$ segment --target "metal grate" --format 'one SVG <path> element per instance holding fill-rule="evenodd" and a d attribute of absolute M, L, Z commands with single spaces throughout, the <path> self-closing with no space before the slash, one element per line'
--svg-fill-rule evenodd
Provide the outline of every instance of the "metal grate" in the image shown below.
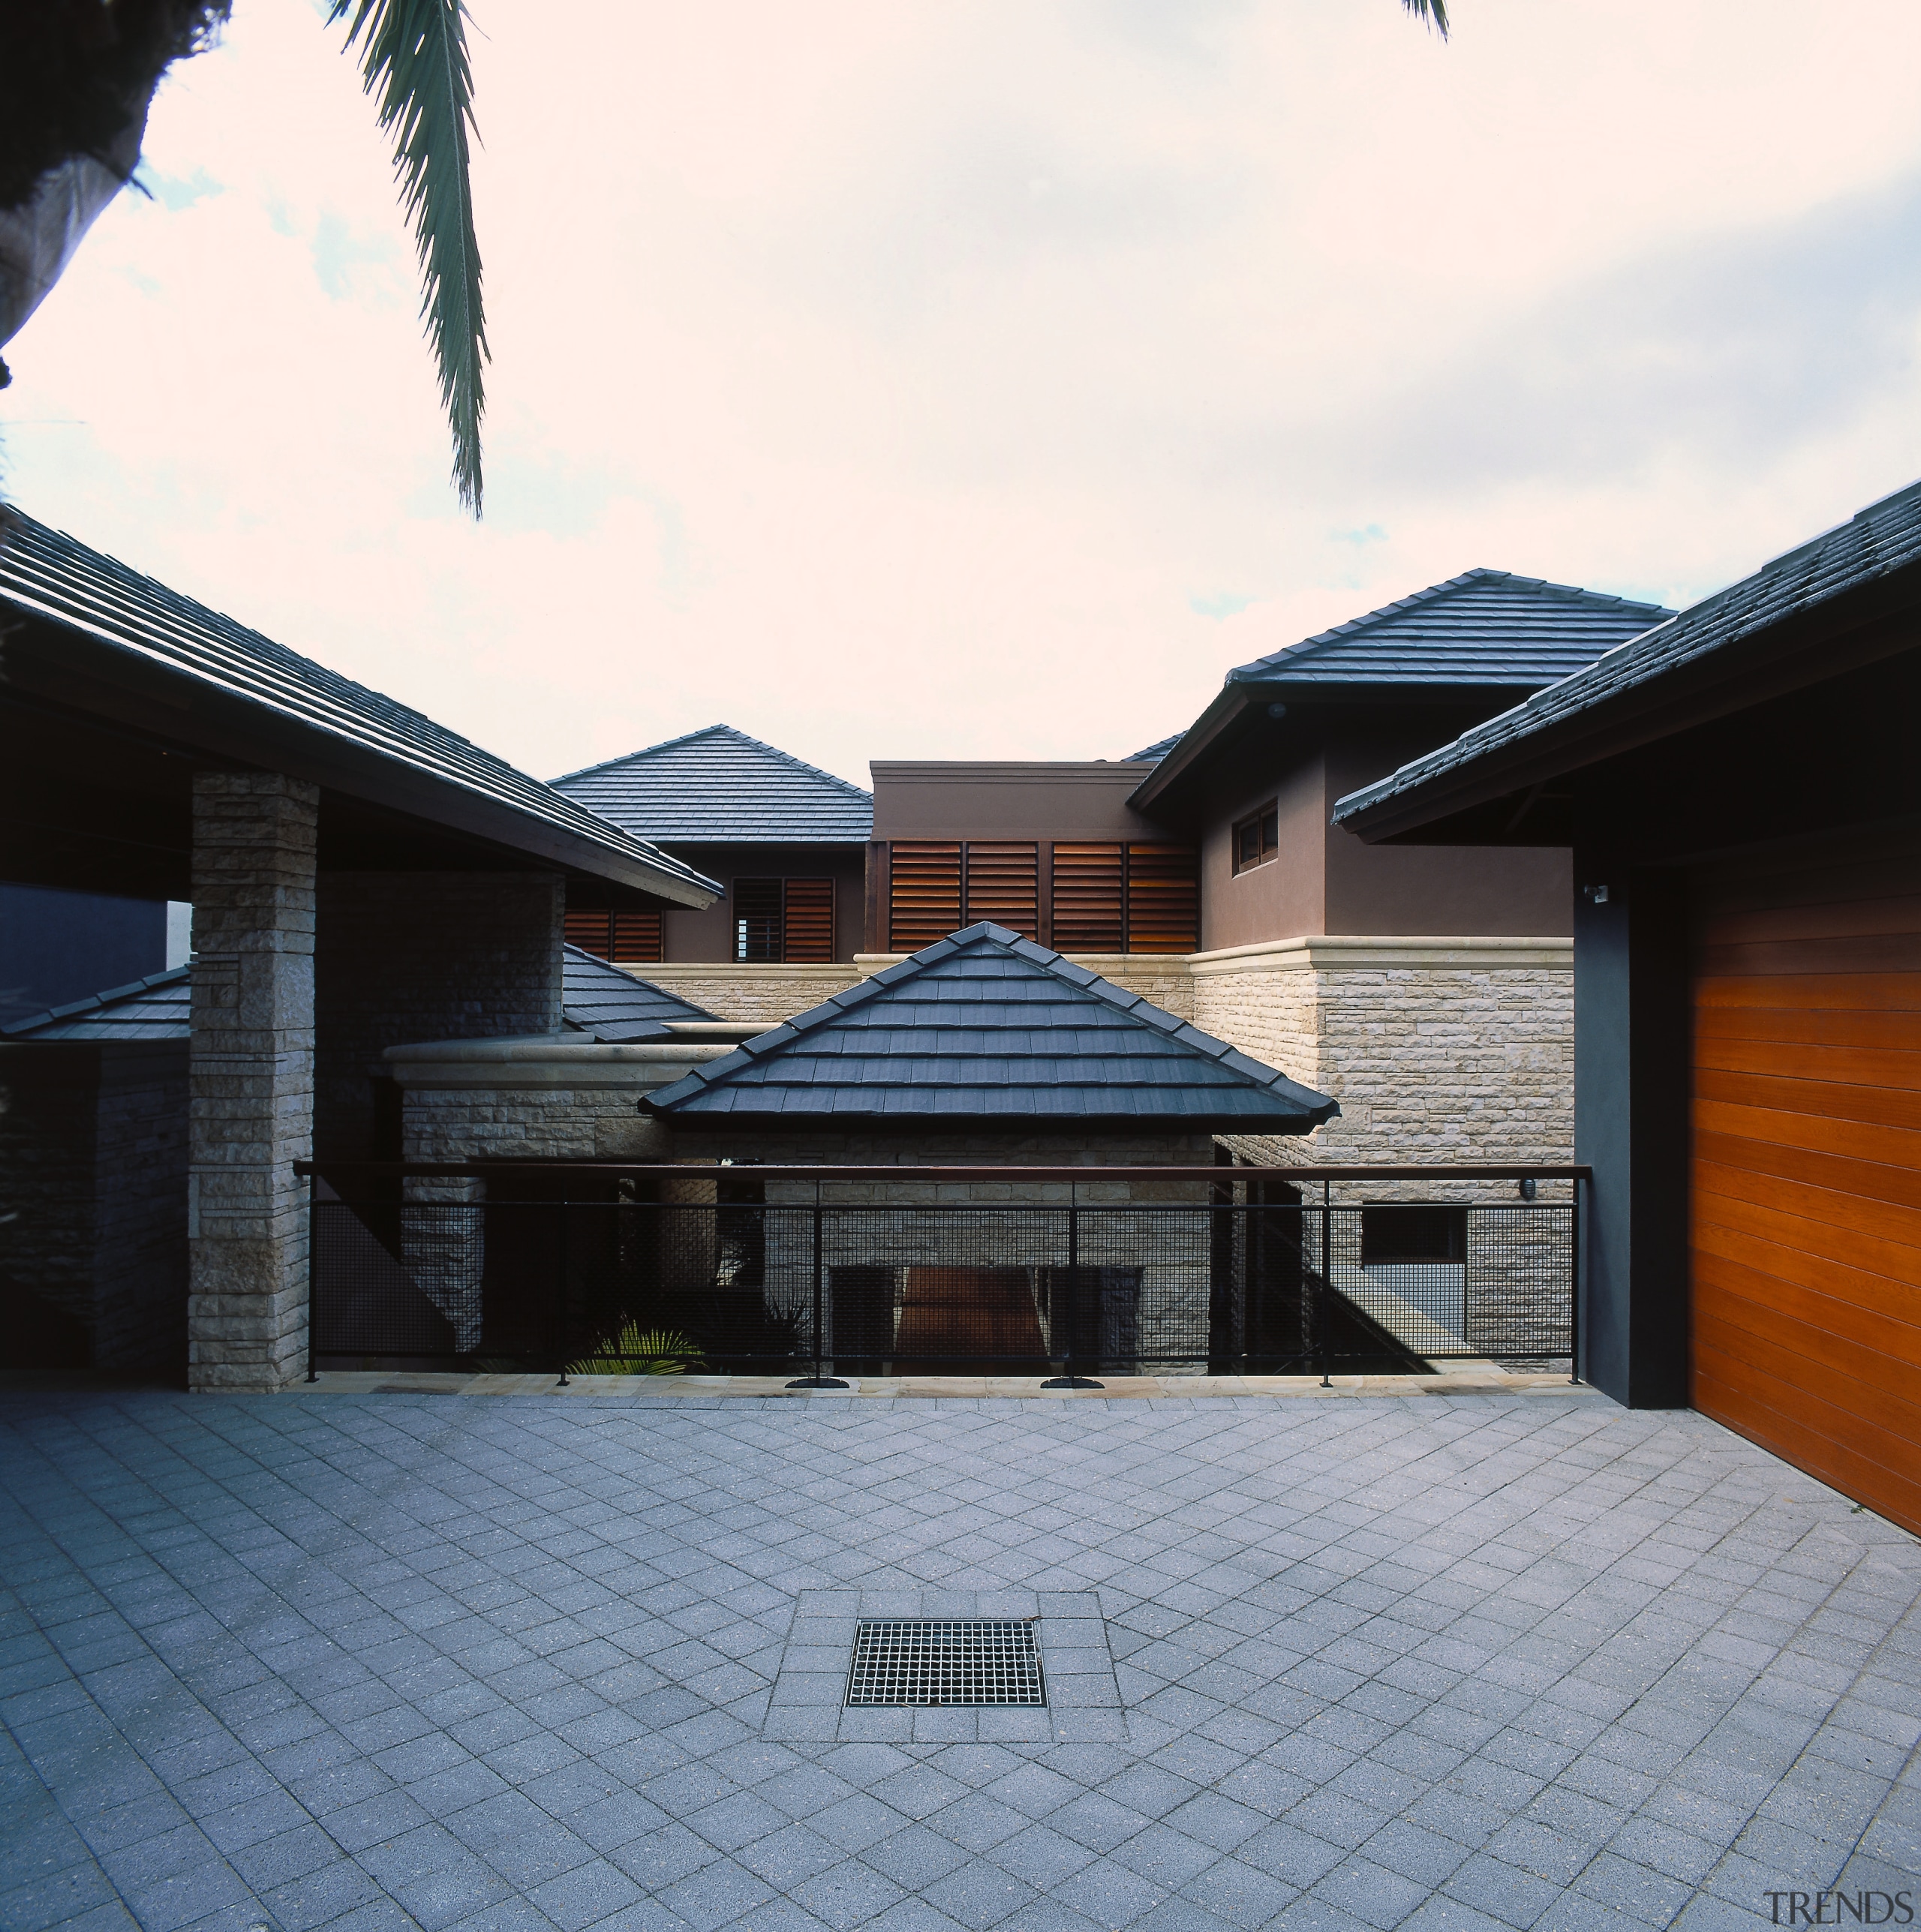
<path fill-rule="evenodd" d="M 1045 1705 L 1047 1699 L 1033 1624 L 1030 1620 L 864 1620 L 858 1626 L 845 1702 L 849 1706 Z"/>

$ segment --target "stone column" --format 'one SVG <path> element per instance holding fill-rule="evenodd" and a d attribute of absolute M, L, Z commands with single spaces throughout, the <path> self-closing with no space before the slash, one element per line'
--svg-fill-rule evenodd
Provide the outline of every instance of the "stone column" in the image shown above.
<path fill-rule="evenodd" d="M 194 777 L 192 864 L 194 945 L 191 1049 L 189 1384 L 193 1389 L 263 1391 L 281 1389 L 304 1372 L 308 1314 L 305 1185 L 294 1176 L 293 1163 L 311 1154 L 314 1087 L 314 972 L 317 787 L 277 774 L 210 772 Z"/>

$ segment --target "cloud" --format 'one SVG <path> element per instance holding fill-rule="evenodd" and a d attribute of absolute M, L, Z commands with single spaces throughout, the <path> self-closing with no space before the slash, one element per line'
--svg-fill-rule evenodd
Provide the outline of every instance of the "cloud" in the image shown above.
<path fill-rule="evenodd" d="M 1711 0 L 1475 0 L 1444 48 L 1388 0 L 1150 6 L 1144 0 L 985 0 L 965 8 L 580 0 L 559 38 L 540 10 L 483 6 L 474 49 L 482 135 L 475 183 L 492 337 L 486 522 L 461 520 L 389 161 L 353 68 L 302 0 L 247 0 L 220 50 L 181 66 L 155 108 L 147 158 L 158 199 L 120 198 L 9 356 L 17 381 L 0 401 L 8 489 L 23 506 L 543 773 L 564 771 L 722 718 L 858 780 L 872 756 L 1095 756 L 1184 725 L 1237 663 L 1478 563 L 1674 602 L 1706 590 L 1910 478 L 1921 393 L 1921 132 L 1910 109 L 1921 18 L 1892 0 L 1859 0 L 1812 31 L 1785 0 L 1754 0 L 1735 35 Z"/>

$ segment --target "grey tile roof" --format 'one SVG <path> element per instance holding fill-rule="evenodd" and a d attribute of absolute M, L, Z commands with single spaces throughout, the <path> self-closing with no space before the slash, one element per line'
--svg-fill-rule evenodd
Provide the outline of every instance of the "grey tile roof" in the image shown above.
<path fill-rule="evenodd" d="M 185 965 L 17 1020 L 0 1032 L 5 1040 L 62 1041 L 89 1042 L 187 1039 L 190 1032 L 190 969 Z"/>
<path fill-rule="evenodd" d="M 640 837 L 708 843 L 861 843 L 870 836 L 873 804 L 870 793 L 724 724 L 717 724 L 553 780 L 555 788 Z"/>
<path fill-rule="evenodd" d="M 1336 804 L 1336 822 L 1354 819 L 1373 807 L 1527 738 L 1543 734 L 1701 661 L 1795 614 L 1811 611 L 1841 595 L 1921 562 L 1921 482 L 1865 508 L 1848 522 L 1775 559 L 1753 575 L 1715 593 L 1444 746 Z"/>
<path fill-rule="evenodd" d="M 182 966 L 21 1020 L 0 1031 L 0 1037 L 10 1041 L 123 1041 L 132 1039 L 188 1039 L 191 1029 L 190 968 Z M 564 959 L 564 1011 L 567 1026 L 612 1043 L 665 1036 L 667 1021 L 712 1020 L 715 1015 L 575 947 L 567 946 Z"/>
<path fill-rule="evenodd" d="M 1180 741 L 1185 732 L 1177 732 L 1132 755 L 1126 762 L 1157 762 Z"/>
<path fill-rule="evenodd" d="M 714 1125 L 762 1119 L 790 1125 L 845 1126 L 864 1122 L 958 1128 L 991 1123 L 1047 1128 L 1304 1133 L 1339 1112 L 1336 1104 L 1146 1001 L 1008 930 L 984 922 L 935 943 L 648 1097 L 646 1106 L 681 1122 Z"/>
<path fill-rule="evenodd" d="M 712 1020 L 714 1014 L 584 950 L 568 945 L 564 951 L 564 1012 L 568 1028 L 588 1033 L 603 1041 L 618 1043 L 665 1036 L 667 1021 Z"/>
<path fill-rule="evenodd" d="M 0 517 L 0 607 L 9 605 L 69 626 L 305 727 L 481 797 L 687 888 L 675 896 L 696 904 L 721 889 L 693 870 L 410 708 L 347 678 L 10 507 Z"/>
<path fill-rule="evenodd" d="M 1537 687 L 1555 681 L 1595 660 L 1602 653 L 1673 615 L 1661 606 L 1478 568 L 1231 671 L 1228 682 Z"/>

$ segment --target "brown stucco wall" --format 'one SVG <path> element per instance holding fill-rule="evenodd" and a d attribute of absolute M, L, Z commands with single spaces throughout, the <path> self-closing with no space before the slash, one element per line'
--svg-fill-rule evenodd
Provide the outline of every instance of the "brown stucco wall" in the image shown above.
<path fill-rule="evenodd" d="M 1556 849 L 1369 846 L 1328 822 L 1336 800 L 1457 735 L 1481 714 L 1455 707 L 1298 709 L 1282 730 L 1256 729 L 1219 756 L 1209 775 L 1198 814 L 1202 858 L 1202 951 L 1209 951 L 1284 939 L 1322 935 L 1549 936 L 1571 934 L 1571 855 Z M 1271 798 L 1278 801 L 1279 849 L 1276 859 L 1237 876 L 1232 869 L 1232 825 Z"/>
<path fill-rule="evenodd" d="M 1324 759 L 1318 748 L 1306 751 L 1289 767 L 1278 771 L 1244 768 L 1236 787 L 1224 790 L 1219 807 L 1210 814 L 1202 841 L 1202 951 L 1211 951 L 1326 930 L 1324 852 L 1327 809 Z M 1233 865 L 1233 826 L 1271 798 L 1277 801 L 1279 849 L 1274 860 L 1237 875 Z"/>
<path fill-rule="evenodd" d="M 835 881 L 835 959 L 849 962 L 863 945 L 865 846 L 663 844 L 662 848 L 723 886 L 725 896 L 705 910 L 675 908 L 663 915 L 663 949 L 667 963 L 724 963 L 732 958 L 733 880 L 742 877 L 832 877 Z"/>
<path fill-rule="evenodd" d="M 873 762 L 871 765 L 875 801 L 875 839 L 1108 839 L 1165 841 L 1168 831 L 1129 809 L 1126 799 L 1153 769 L 1152 765 L 1126 762 Z"/>
<path fill-rule="evenodd" d="M 1370 846 L 1330 823 L 1325 826 L 1325 933 L 1351 935 L 1447 935 L 1466 933 L 1490 936 L 1572 936 L 1572 853 L 1564 848 Z M 1345 737 L 1330 744 L 1325 754 L 1327 810 L 1339 797 L 1378 778 L 1427 748 L 1405 732 Z"/>

